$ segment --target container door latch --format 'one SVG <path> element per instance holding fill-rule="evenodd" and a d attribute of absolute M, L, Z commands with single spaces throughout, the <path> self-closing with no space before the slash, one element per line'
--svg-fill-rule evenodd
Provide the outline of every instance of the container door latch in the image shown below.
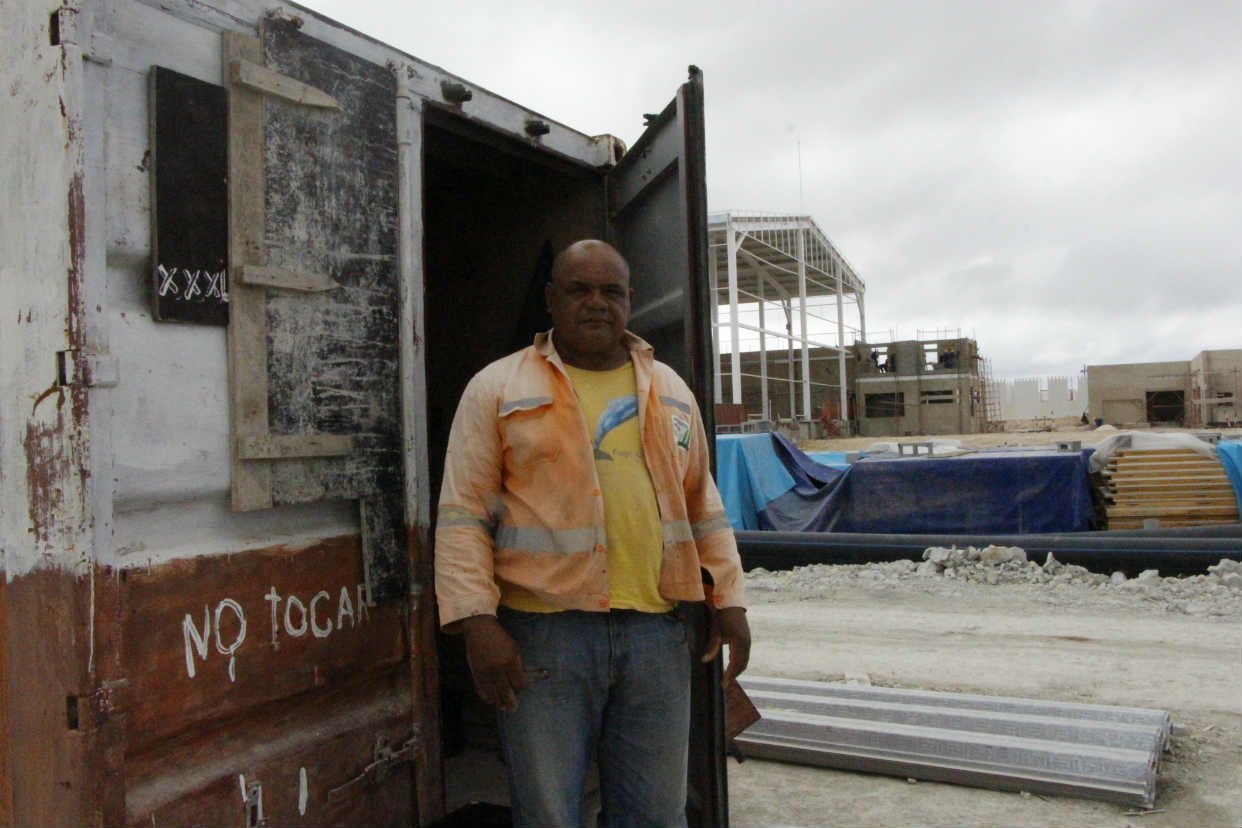
<path fill-rule="evenodd" d="M 396 765 L 412 761 L 415 745 L 415 736 L 411 735 L 400 746 L 395 748 L 389 744 L 387 737 L 378 735 L 374 746 L 372 761 L 364 767 L 358 775 L 327 792 L 330 801 L 336 800 L 355 787 L 364 783 L 369 785 L 381 783 Z"/>

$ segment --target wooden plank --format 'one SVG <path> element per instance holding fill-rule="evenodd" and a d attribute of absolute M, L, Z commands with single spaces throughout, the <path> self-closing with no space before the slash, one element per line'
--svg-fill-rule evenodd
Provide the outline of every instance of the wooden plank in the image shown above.
<path fill-rule="evenodd" d="M 1165 528 L 1178 528 L 1217 525 L 1225 525 L 1237 522 L 1227 519 L 1212 518 L 1192 519 L 1175 519 L 1157 518 L 1159 526 Z M 1144 528 L 1144 520 L 1134 518 L 1123 518 L 1115 521 L 1109 520 L 1109 529 L 1139 529 Z"/>
<path fill-rule="evenodd" d="M 1111 468 L 1115 471 L 1131 471 L 1136 472 L 1173 470 L 1180 469 L 1215 469 L 1221 466 L 1220 461 L 1209 459 L 1201 460 L 1171 460 L 1166 462 L 1152 463 L 1120 464 Z"/>
<path fill-rule="evenodd" d="M 1229 480 L 1222 469 L 1197 471 L 1193 470 L 1181 470 L 1174 472 L 1155 474 L 1148 472 L 1120 472 L 1109 476 L 1116 482 L 1152 481 L 1171 480 L 1210 480 L 1217 479 L 1225 481 Z"/>
<path fill-rule="evenodd" d="M 1122 451 L 1117 452 L 1117 457 L 1159 457 L 1176 456 L 1176 454 L 1181 454 L 1181 456 L 1191 456 L 1192 453 L 1202 457 L 1202 452 L 1196 452 L 1194 448 L 1123 448 Z"/>
<path fill-rule="evenodd" d="M 239 280 L 248 285 L 302 292 L 320 292 L 339 288 L 342 286 L 326 274 L 292 270 L 287 268 L 254 266 L 242 266 L 238 274 Z"/>
<path fill-rule="evenodd" d="M 1138 471 L 1151 470 L 1156 471 L 1166 469 L 1189 468 L 1215 468 L 1221 466 L 1218 460 L 1206 459 L 1178 459 L 1161 462 L 1129 463 L 1114 464 L 1107 467 L 1113 470 L 1123 470 Z"/>
<path fill-rule="evenodd" d="M 1238 511 L 1236 506 L 1230 507 L 1172 507 L 1117 507 L 1107 509 L 1109 516 L 1127 517 L 1158 516 L 1197 517 L 1238 517 Z"/>
<path fill-rule="evenodd" d="M 353 438 L 347 435 L 321 434 L 303 434 L 299 435 L 270 435 L 238 438 L 237 456 L 244 460 L 277 459 L 336 456 L 346 455 L 351 452 L 353 445 Z"/>
<path fill-rule="evenodd" d="M 270 508 L 272 504 L 271 471 L 268 463 L 243 462 L 237 451 L 240 441 L 268 435 L 268 395 L 266 293 L 262 288 L 237 283 L 231 292 L 228 340 L 231 440 L 231 505 L 237 511 Z M 228 154 L 229 178 L 229 272 L 238 272 L 246 266 L 267 265 L 263 136 L 263 96 L 235 83 L 230 89 Z M 262 61 L 259 38 L 234 32 L 221 33 L 223 59 L 226 65 L 235 60 Z"/>
<path fill-rule="evenodd" d="M 332 110 L 340 112 L 342 108 L 331 95 L 310 85 L 270 69 L 256 62 L 244 59 L 230 60 L 230 80 L 235 85 L 306 106 Z"/>
<path fill-rule="evenodd" d="M 1110 501 L 1110 505 L 1135 505 L 1147 507 L 1158 507 L 1162 505 L 1175 505 L 1198 504 L 1214 506 L 1236 506 L 1236 499 L 1231 496 L 1214 496 L 1205 498 L 1190 496 L 1168 497 L 1136 497 L 1121 496 Z"/>
<path fill-rule="evenodd" d="M 199 557 L 121 573 L 124 608 L 124 673 L 128 680 L 129 752 L 142 752 L 179 733 L 201 732 L 273 702 L 405 663 L 406 639 L 403 607 L 395 602 L 372 607 L 367 601 L 361 553 L 357 536 L 344 536 L 299 549 L 276 547 L 234 554 Z"/>
<path fill-rule="evenodd" d="M 1144 491 L 1179 491 L 1183 490 L 1198 491 L 1207 489 L 1224 491 L 1233 489 L 1226 483 L 1205 483 L 1200 480 L 1184 480 L 1127 481 L 1123 484 L 1103 487 L 1110 490 L 1139 492 Z"/>
<path fill-rule="evenodd" d="M 1158 454 L 1154 457 L 1139 456 L 1123 457 L 1114 457 L 1110 463 L 1119 463 L 1125 466 L 1151 466 L 1151 464 L 1172 463 L 1216 463 L 1220 461 L 1215 457 L 1197 452 L 1187 452 L 1183 454 Z"/>

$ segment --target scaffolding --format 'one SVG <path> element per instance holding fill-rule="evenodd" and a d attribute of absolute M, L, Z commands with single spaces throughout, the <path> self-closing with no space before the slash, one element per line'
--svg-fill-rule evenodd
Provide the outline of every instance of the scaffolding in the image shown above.
<path fill-rule="evenodd" d="M 722 353 L 729 353 L 728 389 L 731 404 L 743 404 L 743 384 L 758 382 L 761 411 L 749 413 L 767 421 L 787 417 L 809 423 L 816 419 L 814 400 L 817 396 L 826 417 L 848 422 L 850 409 L 846 361 L 854 341 L 865 341 L 864 282 L 810 216 L 728 211 L 709 215 L 709 234 L 711 275 L 716 301 L 713 306 L 713 341 L 715 357 L 715 403 L 725 403 L 725 383 L 722 368 Z M 811 349 L 825 349 L 836 361 L 835 381 L 821 382 L 812 379 Z M 774 379 L 788 384 L 789 412 L 774 412 L 770 406 L 770 383 Z M 785 344 L 785 376 L 773 378 L 770 371 L 769 339 Z M 758 374 L 743 370 L 743 344 L 748 353 L 758 351 Z M 770 327 L 769 313 L 783 317 L 783 329 Z M 852 306 L 857 324 L 847 323 L 846 306 Z M 798 388 L 801 396 L 801 412 L 798 405 Z"/>
<path fill-rule="evenodd" d="M 999 386 L 995 382 L 992 376 L 990 359 L 981 358 L 979 362 L 979 368 L 982 381 L 982 391 L 984 398 L 984 432 L 1002 431 L 1004 426 Z"/>

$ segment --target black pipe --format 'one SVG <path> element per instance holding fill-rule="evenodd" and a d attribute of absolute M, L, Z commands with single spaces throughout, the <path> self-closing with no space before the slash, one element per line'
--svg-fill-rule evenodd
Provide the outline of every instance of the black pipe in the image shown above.
<path fill-rule="evenodd" d="M 1131 576 L 1147 569 L 1157 569 L 1164 576 L 1204 574 L 1208 567 L 1225 558 L 1242 561 L 1242 537 L 1149 537 L 1129 535 L 1118 537 L 1116 533 L 1076 533 L 1029 535 L 951 535 L 740 531 L 736 533 L 743 566 L 747 570 L 759 567 L 771 570 L 781 570 L 814 563 L 857 564 L 905 559 L 920 561 L 927 547 L 984 547 L 990 545 L 1023 547 L 1030 560 L 1041 562 L 1049 552 L 1061 563 L 1078 565 L 1105 574 L 1120 570 Z"/>
<path fill-rule="evenodd" d="M 1230 523 L 1213 525 L 1186 527 L 1159 527 L 1148 529 L 1107 530 L 1090 533 L 1094 535 L 1108 536 L 1175 537 L 1232 538 L 1242 538 L 1242 523 Z"/>

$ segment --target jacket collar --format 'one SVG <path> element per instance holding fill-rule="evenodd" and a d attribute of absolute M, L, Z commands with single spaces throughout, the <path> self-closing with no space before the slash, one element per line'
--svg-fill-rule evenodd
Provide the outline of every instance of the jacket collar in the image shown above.
<path fill-rule="evenodd" d="M 533 344 L 535 351 L 560 367 L 564 365 L 553 343 L 554 329 L 550 330 L 536 334 Z M 637 358 L 636 352 L 646 352 L 649 358 L 653 351 L 652 346 L 640 337 L 626 329 L 622 336 L 622 343 L 631 354 L 631 359 Z"/>
<path fill-rule="evenodd" d="M 518 369 L 506 382 L 503 393 L 505 400 L 547 398 L 549 403 L 555 394 L 556 373 L 567 377 L 564 364 L 556 350 L 553 341 L 553 331 L 549 330 L 536 335 Z M 644 398 L 650 385 L 650 370 L 654 360 L 652 345 L 627 330 L 623 335 L 622 341 L 630 353 L 631 361 L 635 363 L 639 397 Z"/>

